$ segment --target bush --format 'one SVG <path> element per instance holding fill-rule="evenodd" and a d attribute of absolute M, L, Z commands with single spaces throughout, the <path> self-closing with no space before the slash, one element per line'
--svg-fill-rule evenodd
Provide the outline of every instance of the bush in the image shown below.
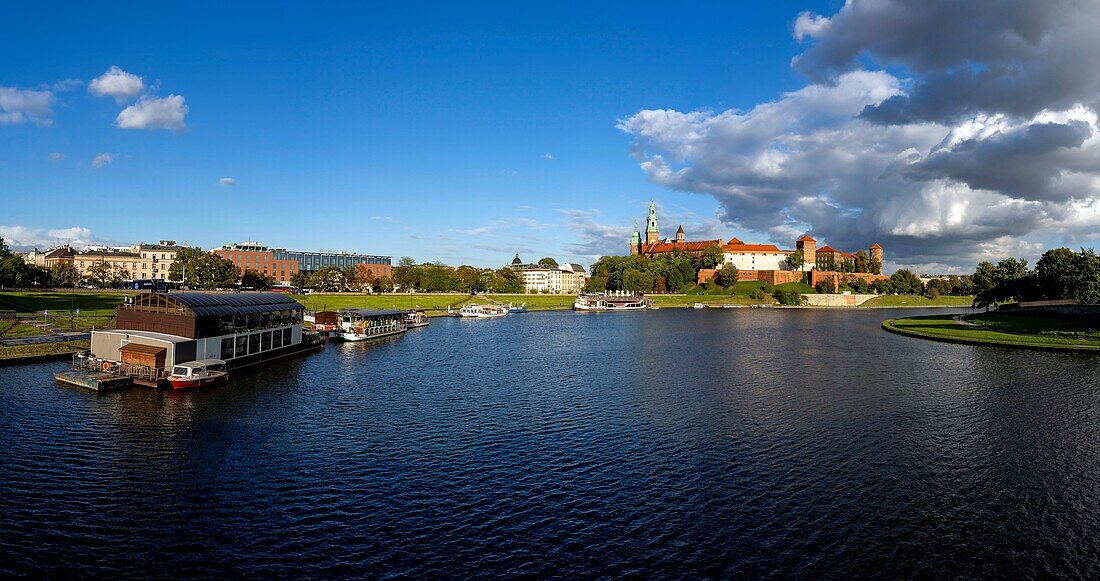
<path fill-rule="evenodd" d="M 803 304 L 804 299 L 798 291 L 789 289 L 775 289 L 772 294 L 772 295 L 780 304 L 793 306 Z"/>
<path fill-rule="evenodd" d="M 827 279 L 819 282 L 815 287 L 818 292 L 822 294 L 831 294 L 835 293 L 837 289 L 835 284 L 831 279 Z"/>

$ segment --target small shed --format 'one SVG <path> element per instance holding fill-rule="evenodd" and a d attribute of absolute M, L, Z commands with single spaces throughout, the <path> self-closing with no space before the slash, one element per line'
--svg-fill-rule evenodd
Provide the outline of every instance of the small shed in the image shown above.
<path fill-rule="evenodd" d="M 141 344 L 139 343 L 129 343 L 119 348 L 121 362 L 136 365 L 140 365 L 160 369 L 165 367 L 166 348 L 161 346 Z"/>

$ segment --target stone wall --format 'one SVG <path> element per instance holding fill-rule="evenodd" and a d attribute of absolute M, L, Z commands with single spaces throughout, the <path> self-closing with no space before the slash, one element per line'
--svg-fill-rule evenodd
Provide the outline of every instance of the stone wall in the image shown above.
<path fill-rule="evenodd" d="M 853 307 L 858 306 L 871 299 L 880 295 L 870 294 L 805 294 L 801 295 L 806 299 L 806 305 L 810 306 L 829 307 Z"/>

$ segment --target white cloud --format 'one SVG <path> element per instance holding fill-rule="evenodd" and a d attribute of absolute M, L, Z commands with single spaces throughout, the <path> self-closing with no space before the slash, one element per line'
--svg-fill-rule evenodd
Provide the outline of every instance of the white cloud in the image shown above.
<path fill-rule="evenodd" d="M 811 44 L 792 64 L 812 77 L 811 84 L 745 110 L 707 111 L 643 110 L 619 121 L 618 128 L 634 137 L 630 152 L 650 181 L 675 190 L 711 196 L 719 202 L 725 225 L 755 231 L 786 247 L 796 233 L 809 231 L 827 244 L 856 250 L 879 241 L 894 265 L 973 267 L 973 261 L 1075 242 L 1091 247 L 1100 235 L 1100 69 L 1090 69 L 1075 55 L 1095 53 L 1100 37 L 1085 32 L 1100 22 L 1100 5 L 1059 0 L 1040 4 L 1018 0 L 1002 0 L 995 19 L 983 4 L 930 0 L 918 10 L 903 0 L 848 1 L 833 18 L 801 13 L 792 25 L 795 38 Z M 943 28 L 975 31 L 960 35 L 943 33 Z M 594 226 L 574 219 L 574 225 L 598 233 Z M 933 37 L 949 39 L 943 43 L 927 43 Z"/>
<path fill-rule="evenodd" d="M 222 186 L 231 187 L 236 186 L 236 182 L 235 178 L 228 177 L 224 177 L 219 179 L 218 183 Z"/>
<path fill-rule="evenodd" d="M 554 159 L 554 155 L 550 153 L 546 153 L 542 155 L 542 157 L 543 159 L 552 160 Z"/>
<path fill-rule="evenodd" d="M 58 152 L 51 152 L 48 156 L 48 158 L 51 163 L 59 163 L 65 159 L 65 154 Z"/>
<path fill-rule="evenodd" d="M 186 130 L 185 117 L 189 110 L 185 103 L 184 97 L 179 95 L 170 95 L 164 98 L 157 98 L 145 97 L 120 112 L 116 120 L 116 126 L 125 129 L 166 129 L 174 131 Z"/>
<path fill-rule="evenodd" d="M 48 91 L 24 90 L 0 86 L 0 125 L 13 125 L 22 124 L 29 120 L 38 125 L 46 126 L 51 124 L 52 107 L 55 100 L 53 93 Z"/>
<path fill-rule="evenodd" d="M 88 92 L 98 96 L 111 96 L 120 105 L 144 92 L 146 85 L 141 77 L 124 71 L 116 66 L 112 66 L 102 75 L 92 80 L 88 86 Z"/>
<path fill-rule="evenodd" d="M 89 228 L 78 226 L 68 228 L 54 229 L 33 228 L 14 224 L 9 225 L 0 225 L 0 234 L 11 247 L 20 250 L 28 250 L 35 247 L 42 249 L 50 248 L 65 244 L 70 244 L 78 248 L 91 244 L 100 243 Z"/>
<path fill-rule="evenodd" d="M 107 153 L 102 153 L 97 155 L 92 159 L 91 164 L 93 168 L 100 168 L 104 166 L 109 165 L 113 162 L 114 158 L 113 154 Z"/>

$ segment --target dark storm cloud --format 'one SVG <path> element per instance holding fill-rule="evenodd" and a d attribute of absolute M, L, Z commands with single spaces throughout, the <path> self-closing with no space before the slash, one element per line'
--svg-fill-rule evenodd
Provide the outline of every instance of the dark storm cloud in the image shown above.
<path fill-rule="evenodd" d="M 1100 229 L 1100 140 L 1097 120 L 1100 80 L 1100 2 L 1061 0 L 1023 2 L 1018 0 L 950 1 L 851 0 L 832 16 L 801 14 L 794 23 L 794 36 L 808 47 L 791 64 L 814 82 L 744 111 L 643 110 L 619 121 L 618 127 L 635 138 L 630 150 L 651 181 L 676 190 L 713 196 L 719 203 L 725 223 L 765 234 L 786 247 L 798 233 L 807 231 L 835 246 L 856 250 L 876 241 L 888 247 L 888 255 L 901 264 L 970 265 L 976 257 L 989 258 L 998 253 L 1037 252 L 1041 245 L 1027 238 L 1075 240 Z"/>
<path fill-rule="evenodd" d="M 1029 117 L 1044 109 L 1064 109 L 1080 103 L 1095 104 L 1100 87 L 1100 68 L 1094 65 L 1100 52 L 1100 3 L 1090 0 L 934 0 L 919 2 L 903 0 L 852 1 L 829 19 L 803 14 L 795 24 L 796 35 L 814 40 L 808 50 L 794 60 L 795 67 L 819 82 L 829 82 L 836 74 L 859 67 L 863 58 L 880 66 L 903 67 L 913 72 L 916 81 L 911 91 L 867 108 L 861 116 L 878 123 L 903 123 L 923 121 L 951 122 L 980 112 L 996 112 Z"/>

